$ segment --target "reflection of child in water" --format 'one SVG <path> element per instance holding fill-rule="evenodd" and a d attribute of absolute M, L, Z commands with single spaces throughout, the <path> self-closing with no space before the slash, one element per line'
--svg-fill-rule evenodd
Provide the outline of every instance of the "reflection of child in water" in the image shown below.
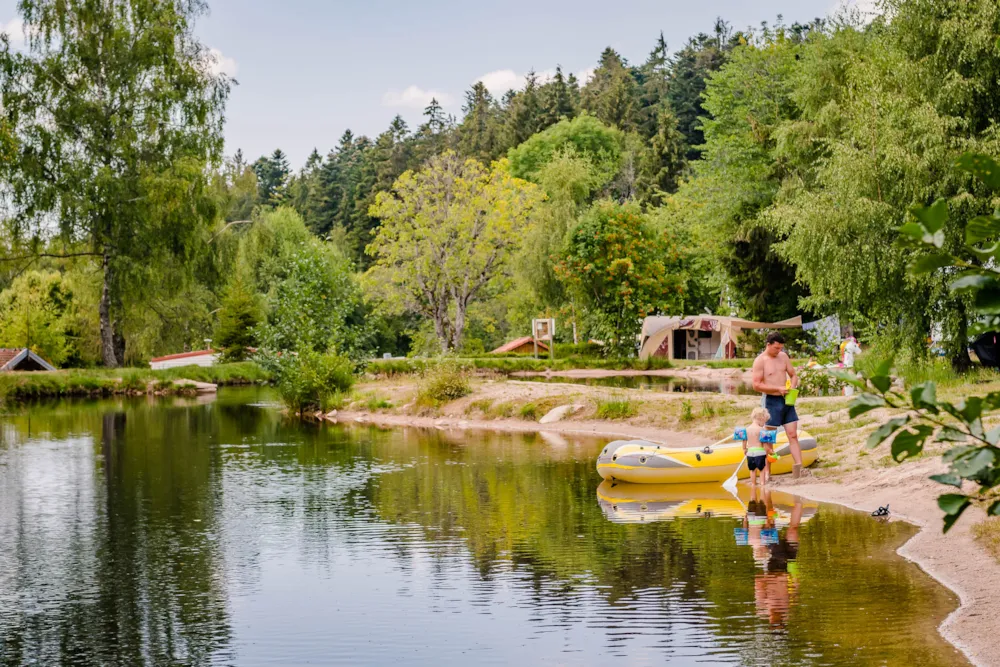
<path fill-rule="evenodd" d="M 785 536 L 781 537 L 776 526 L 777 513 L 773 506 L 770 491 L 765 489 L 758 496 L 758 489 L 754 488 L 741 529 L 736 529 L 736 543 L 749 546 L 753 549 L 754 560 L 762 572 L 755 574 L 755 601 L 758 615 L 767 620 L 773 629 L 784 629 L 789 611 L 797 595 L 798 583 L 796 558 L 798 549 L 798 530 L 803 510 L 801 501 L 796 499 Z"/>
<path fill-rule="evenodd" d="M 776 431 L 764 428 L 770 416 L 766 409 L 759 407 L 754 409 L 751 415 L 752 425 L 746 428 L 737 428 L 734 434 L 734 439 L 743 442 L 743 448 L 750 474 L 750 486 L 756 486 L 759 470 L 763 485 L 769 481 L 769 474 L 768 457 L 773 454 L 773 448 L 776 441 Z"/>

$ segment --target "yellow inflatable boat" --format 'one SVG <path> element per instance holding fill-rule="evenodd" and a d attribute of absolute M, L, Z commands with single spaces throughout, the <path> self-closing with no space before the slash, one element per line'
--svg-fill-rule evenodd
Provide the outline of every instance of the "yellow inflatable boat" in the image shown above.
<path fill-rule="evenodd" d="M 598 502 L 607 519 L 615 523 L 639 523 L 714 516 L 742 518 L 746 515 L 748 505 L 754 497 L 749 487 L 741 486 L 734 495 L 717 484 L 630 484 L 604 480 L 597 489 Z M 780 527 L 788 525 L 795 513 L 800 524 L 808 521 L 817 511 L 818 503 L 775 489 L 768 489 L 766 493 L 770 504 L 777 512 L 776 524 Z"/>
<path fill-rule="evenodd" d="M 605 446 L 598 458 L 597 469 L 602 479 L 641 484 L 656 484 L 725 482 L 739 465 L 738 479 L 749 477 L 741 442 L 730 437 L 713 445 L 694 448 L 675 448 L 641 440 L 615 441 Z M 793 463 L 784 429 L 779 429 L 774 450 L 781 458 L 771 463 L 771 474 L 777 475 L 791 472 Z M 803 466 L 810 466 L 816 461 L 818 453 L 816 439 L 800 428 L 799 437 Z"/>

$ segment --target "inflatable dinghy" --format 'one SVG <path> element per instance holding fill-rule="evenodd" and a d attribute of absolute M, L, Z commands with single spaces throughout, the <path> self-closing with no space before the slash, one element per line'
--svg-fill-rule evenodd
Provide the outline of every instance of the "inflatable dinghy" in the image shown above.
<path fill-rule="evenodd" d="M 749 473 L 744 457 L 742 443 L 731 436 L 713 445 L 691 448 L 675 448 L 643 440 L 615 441 L 605 446 L 598 458 L 597 469 L 602 479 L 641 484 L 705 483 L 721 483 L 726 481 L 739 466 L 738 479 L 749 478 Z M 778 430 L 774 451 L 781 458 L 771 463 L 771 475 L 791 473 L 793 462 L 784 428 Z M 816 439 L 800 428 L 799 435 L 803 466 L 810 466 L 816 461 L 818 453 Z"/>
<path fill-rule="evenodd" d="M 641 523 L 689 518 L 716 517 L 744 518 L 752 498 L 751 489 L 745 486 L 740 487 L 735 496 L 717 484 L 638 484 L 620 483 L 604 480 L 597 489 L 598 502 L 608 520 L 615 523 Z M 803 524 L 816 513 L 818 503 L 797 497 L 777 489 L 767 490 L 773 507 L 777 511 L 776 524 L 780 528 L 790 524 L 793 512 L 799 506 L 798 519 Z"/>

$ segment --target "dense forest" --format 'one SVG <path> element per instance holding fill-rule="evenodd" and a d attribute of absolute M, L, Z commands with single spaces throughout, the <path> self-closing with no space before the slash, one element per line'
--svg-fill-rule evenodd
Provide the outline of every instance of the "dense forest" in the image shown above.
<path fill-rule="evenodd" d="M 59 365 L 138 364 L 154 355 L 215 345 L 237 359 L 248 349 L 336 351 L 358 361 L 374 354 L 479 353 L 529 331 L 532 317 L 555 316 L 560 340 L 599 338 L 609 354 L 631 354 L 642 315 L 732 313 L 763 320 L 838 314 L 872 344 L 925 356 L 929 334 L 937 330 L 954 365 L 967 364 L 968 304 L 947 290 L 947 270 L 914 277 L 906 270 L 912 253 L 896 241 L 911 206 L 946 199 L 954 221 L 945 245 L 958 254 L 965 222 L 994 208 L 994 199 L 954 163 L 963 151 L 997 154 L 1000 72 L 1000 7 L 991 1 L 886 0 L 881 18 L 846 14 L 790 26 L 781 21 L 739 31 L 722 19 L 675 50 L 654 34 L 649 54 L 632 62 L 609 47 L 599 54 L 592 78 L 583 82 L 557 68 L 550 79 L 529 73 L 521 87 L 496 99 L 480 81 L 467 92 L 460 119 L 431 102 L 417 128 L 397 117 L 374 139 L 347 130 L 326 154 L 316 149 L 298 172 L 280 149 L 256 159 L 221 155 L 224 111 L 232 80 L 213 73 L 192 28 L 204 5 L 166 0 L 115 0 L 96 13 L 82 2 L 22 1 L 23 22 L 33 27 L 24 50 L 0 45 L 0 157 L 3 169 L 3 260 L 0 269 L 0 346 L 30 345 Z"/>

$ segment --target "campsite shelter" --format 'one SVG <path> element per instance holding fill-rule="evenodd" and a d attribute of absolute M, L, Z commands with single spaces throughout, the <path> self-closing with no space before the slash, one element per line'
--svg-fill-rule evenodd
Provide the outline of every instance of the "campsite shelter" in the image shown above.
<path fill-rule="evenodd" d="M 0 372 L 11 371 L 54 371 L 56 368 L 36 353 L 27 348 L 0 348 Z"/>
<path fill-rule="evenodd" d="M 501 346 L 490 352 L 490 354 L 502 354 L 506 353 L 527 354 L 534 354 L 533 340 L 531 336 L 527 336 L 509 342 Z M 548 345 L 542 341 L 538 341 L 538 351 L 548 353 L 549 349 Z"/>
<path fill-rule="evenodd" d="M 645 318 L 642 328 L 640 358 L 645 359 L 651 356 L 693 360 L 735 358 L 740 334 L 745 330 L 798 328 L 802 326 L 801 316 L 775 323 L 756 322 L 734 317 L 708 315 L 690 316 L 655 316 Z"/>

